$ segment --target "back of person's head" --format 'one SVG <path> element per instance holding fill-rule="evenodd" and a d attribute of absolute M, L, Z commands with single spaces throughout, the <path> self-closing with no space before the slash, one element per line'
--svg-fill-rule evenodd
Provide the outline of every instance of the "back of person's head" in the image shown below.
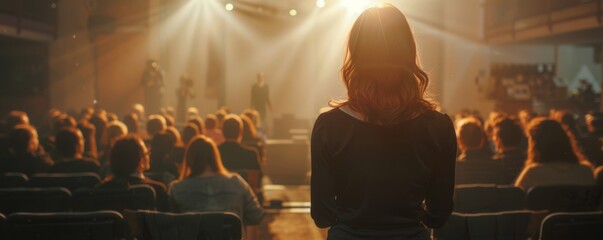
<path fill-rule="evenodd" d="M 585 119 L 588 131 L 592 133 L 598 133 L 598 135 L 603 135 L 603 113 L 599 112 L 591 112 L 585 116 Z"/>
<path fill-rule="evenodd" d="M 409 24 L 404 14 L 391 4 L 379 4 L 364 11 L 358 18 L 354 24 L 349 35 L 345 60 L 344 64 L 341 70 L 341 76 L 348 92 L 348 98 L 345 102 L 333 101 L 329 104 L 333 106 L 347 105 L 352 109 L 362 114 L 368 122 L 384 125 L 394 125 L 414 117 L 424 112 L 435 109 L 435 104 L 426 99 L 425 95 L 429 82 L 429 76 L 420 68 L 415 40 Z"/>
<path fill-rule="evenodd" d="M 112 122 L 107 126 L 105 135 L 106 139 L 106 143 L 104 143 L 108 146 L 111 146 L 115 141 L 117 139 L 128 134 L 128 130 L 127 126 L 123 123 L 117 120 Z"/>
<path fill-rule="evenodd" d="M 6 127 L 10 130 L 11 129 L 18 125 L 26 125 L 30 124 L 29 118 L 26 112 L 20 111 L 11 111 L 7 116 L 5 120 Z"/>
<path fill-rule="evenodd" d="M 175 124 L 175 120 L 173 116 L 166 113 L 166 114 L 161 115 L 164 117 L 166 124 L 167 127 L 174 126 Z"/>
<path fill-rule="evenodd" d="M 242 141 L 246 141 L 255 139 L 257 135 L 257 131 L 251 119 L 250 119 L 245 115 L 241 115 L 240 117 L 242 121 L 243 125 L 243 128 Z"/>
<path fill-rule="evenodd" d="M 150 136 L 154 136 L 156 134 L 164 131 L 167 127 L 166 122 L 164 117 L 160 115 L 151 115 L 147 123 L 147 131 Z"/>
<path fill-rule="evenodd" d="M 65 128 L 59 131 L 55 137 L 56 148 L 61 156 L 65 158 L 70 158 L 75 157 L 79 154 L 83 154 L 84 148 L 84 141 L 83 136 L 79 129 L 72 127 L 68 127 L 70 128 Z"/>
<path fill-rule="evenodd" d="M 10 131 L 8 135 L 8 140 L 9 148 L 15 155 L 20 156 L 28 154 L 32 154 L 38 149 L 39 143 L 36 129 L 29 125 L 22 124 L 14 127 Z"/>
<path fill-rule="evenodd" d="M 571 112 L 565 111 L 555 111 L 551 116 L 552 119 L 558 121 L 564 128 L 572 133 L 572 134 L 577 135 L 578 133 L 577 126 L 578 128 L 577 122 L 575 116 Z"/>
<path fill-rule="evenodd" d="M 113 113 L 107 113 L 107 122 L 110 123 L 114 121 L 120 120 L 119 119 L 118 117 L 117 114 Z"/>
<path fill-rule="evenodd" d="M 111 170 L 115 177 L 125 178 L 132 174 L 144 171 L 149 168 L 149 161 L 146 147 L 140 138 L 134 135 L 126 135 L 116 140 L 110 152 L 110 160 Z"/>
<path fill-rule="evenodd" d="M 482 148 L 486 142 L 486 138 L 485 133 L 482 127 L 476 119 L 472 118 L 468 118 L 461 120 L 457 123 L 458 127 L 457 133 L 459 148 L 464 151 L 471 150 L 477 150 Z"/>
<path fill-rule="evenodd" d="M 197 136 L 190 141 L 185 153 L 184 163 L 182 166 L 181 179 L 200 175 L 208 170 L 214 173 L 226 174 L 227 172 L 222 163 L 220 155 L 215 143 L 210 138 L 203 136 Z"/>
<path fill-rule="evenodd" d="M 218 124 L 218 120 L 216 116 L 213 114 L 209 114 L 206 116 L 205 123 L 205 128 L 208 130 L 213 130 L 219 127 L 216 125 Z"/>
<path fill-rule="evenodd" d="M 493 132 L 495 143 L 498 149 L 509 148 L 515 148 L 520 147 L 521 143 L 525 136 L 522 129 L 520 125 L 513 120 L 509 118 L 505 118 L 500 120 L 494 124 Z"/>
<path fill-rule="evenodd" d="M 527 163 L 569 162 L 570 163 L 585 163 L 584 158 L 576 144 L 573 134 L 566 129 L 558 122 L 554 120 L 543 118 L 537 118 L 532 120 L 527 130 L 528 138 L 529 142 L 528 157 Z"/>
<path fill-rule="evenodd" d="M 90 118 L 89 122 L 94 125 L 96 130 L 95 135 L 95 139 L 98 145 L 102 143 L 103 136 L 105 132 L 108 122 L 106 118 L 106 113 L 102 111 L 96 113 Z"/>
<path fill-rule="evenodd" d="M 190 143 L 191 139 L 192 139 L 198 135 L 199 135 L 198 129 L 196 125 L 191 123 L 188 123 L 183 127 L 181 135 L 183 144 L 186 146 Z"/>
<path fill-rule="evenodd" d="M 167 127 L 166 132 L 173 140 L 174 141 L 174 145 L 178 146 L 182 145 L 182 139 L 180 133 L 176 128 L 172 126 L 168 126 L 170 127 Z"/>
<path fill-rule="evenodd" d="M 129 113 L 124 116 L 122 120 L 124 121 L 122 122 L 126 125 L 128 132 L 128 133 L 137 134 L 139 133 L 140 128 L 140 124 L 138 116 L 136 113 Z"/>
<path fill-rule="evenodd" d="M 243 123 L 240 117 L 236 115 L 232 114 L 228 114 L 225 118 L 223 122 L 223 127 L 222 131 L 225 139 L 228 140 L 233 140 L 240 141 L 242 136 L 243 128 Z"/>
<path fill-rule="evenodd" d="M 61 114 L 52 119 L 52 124 L 51 128 L 52 128 L 53 135 L 56 135 L 58 132 L 64 128 L 74 127 L 78 126 L 74 118 L 66 114 Z"/>
<path fill-rule="evenodd" d="M 246 109 L 243 113 L 243 115 L 247 116 L 252 122 L 254 126 L 257 126 L 259 121 L 259 114 L 256 110 L 250 109 Z"/>
<path fill-rule="evenodd" d="M 195 124 L 197 127 L 197 131 L 198 129 L 199 134 L 204 135 L 205 133 L 205 126 L 203 119 L 199 117 L 194 117 L 190 119 L 189 118 L 189 122 Z"/>
<path fill-rule="evenodd" d="M 222 110 L 218 110 L 215 114 L 216 117 L 218 121 L 217 127 L 219 128 L 222 127 L 223 121 L 224 121 L 227 114 L 227 113 Z"/>
<path fill-rule="evenodd" d="M 175 139 L 168 133 L 166 131 L 158 133 L 153 136 L 150 146 L 151 150 L 151 154 L 150 155 L 151 161 L 161 161 L 166 159 L 174 147 L 175 143 Z"/>

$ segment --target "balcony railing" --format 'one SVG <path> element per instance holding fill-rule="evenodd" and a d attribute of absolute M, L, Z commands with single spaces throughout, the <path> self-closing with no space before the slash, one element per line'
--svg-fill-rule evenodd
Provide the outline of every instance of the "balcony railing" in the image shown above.
<path fill-rule="evenodd" d="M 56 36 L 57 24 L 57 11 L 59 0 L 0 0 L 0 25 L 6 27 L 14 29 L 16 35 L 25 30 L 52 36 Z M 6 34 L 9 34 L 6 29 L 2 31 Z"/>

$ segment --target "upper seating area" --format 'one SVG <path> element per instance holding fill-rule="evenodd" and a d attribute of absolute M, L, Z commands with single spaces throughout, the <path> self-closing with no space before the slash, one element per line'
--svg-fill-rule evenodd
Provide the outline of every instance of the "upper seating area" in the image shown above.
<path fill-rule="evenodd" d="M 595 41 L 603 36 L 601 28 L 603 25 L 603 5 L 601 0 L 488 0 L 485 4 L 485 25 L 484 23 L 485 37 L 487 42 L 493 44 L 513 43 L 536 39 L 545 39 L 550 42 L 564 42 Z"/>

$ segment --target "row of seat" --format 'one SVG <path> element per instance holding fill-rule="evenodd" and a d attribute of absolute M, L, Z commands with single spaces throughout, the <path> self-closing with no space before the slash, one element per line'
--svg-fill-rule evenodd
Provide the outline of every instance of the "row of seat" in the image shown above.
<path fill-rule="evenodd" d="M 142 209 L 147 210 L 155 210 L 155 192 L 153 188 L 147 185 L 133 185 L 126 189 L 106 189 L 84 188 L 79 189 L 72 192 L 65 188 L 6 188 L 0 189 L 0 213 L 7 214 L 18 212 L 52 212 L 77 211 L 87 211 L 112 210 L 122 212 L 126 209 L 138 210 Z"/>
<path fill-rule="evenodd" d="M 522 189 L 511 186 L 479 185 L 458 185 L 455 190 L 454 201 L 454 211 L 461 213 L 481 213 L 510 211 L 527 209 L 528 210 L 547 210 L 555 212 L 564 211 L 570 212 L 579 211 L 593 211 L 601 209 L 603 191 L 600 187 L 594 186 L 544 186 L 532 188 L 526 194 Z"/>
<path fill-rule="evenodd" d="M 242 222 L 235 214 L 222 212 L 214 213 L 190 213 L 178 214 L 149 211 L 127 211 L 123 214 L 113 211 L 98 211 L 94 212 L 81 212 L 77 213 L 69 212 L 47 213 L 14 213 L 5 218 L 0 213 L 0 239 L 40 240 L 47 239 L 75 240 L 86 239 L 104 240 L 113 239 L 178 239 L 182 240 L 193 239 L 237 240 L 242 238 Z"/>
<path fill-rule="evenodd" d="M 64 187 L 71 191 L 81 188 L 93 188 L 101 182 L 99 175 L 95 173 L 71 173 L 49 174 L 35 174 L 30 177 L 22 173 L 5 173 L 0 176 L 0 188 L 34 187 Z"/>
<path fill-rule="evenodd" d="M 603 239 L 603 212 L 562 212 L 550 214 L 546 211 L 537 212 L 536 211 L 511 211 L 495 213 L 467 214 L 453 213 L 443 228 L 433 232 L 437 240 L 456 240 L 479 239 L 523 239 L 558 240 L 581 239 Z"/>

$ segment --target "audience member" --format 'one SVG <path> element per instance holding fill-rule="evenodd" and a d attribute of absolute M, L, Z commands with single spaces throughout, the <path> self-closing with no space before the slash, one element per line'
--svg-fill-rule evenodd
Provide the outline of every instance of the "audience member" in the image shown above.
<path fill-rule="evenodd" d="M 257 153 L 258 151 L 260 161 L 263 163 L 265 159 L 265 143 L 262 139 L 257 136 L 257 131 L 252 121 L 245 115 L 240 115 L 243 125 L 243 131 L 241 143 L 245 146 L 255 149 Z"/>
<path fill-rule="evenodd" d="M 251 187 L 237 174 L 230 173 L 224 168 L 218 151 L 215 144 L 210 138 L 203 136 L 196 136 L 190 143 L 187 149 L 181 177 L 179 181 L 173 183 L 170 189 L 170 197 L 173 209 L 178 212 L 231 212 L 238 215 L 246 225 L 258 224 L 263 217 L 263 211 Z"/>
<path fill-rule="evenodd" d="M 9 132 L 7 138 L 9 150 L 9 155 L 4 159 L 0 159 L 0 172 L 20 172 L 29 176 L 38 173 L 44 173 L 53 163 L 52 159 L 44 153 L 39 151 L 39 142 L 37 132 L 31 125 L 17 125 Z"/>
<path fill-rule="evenodd" d="M 189 122 L 195 124 L 197 127 L 198 131 L 200 135 L 205 135 L 205 133 L 206 133 L 203 119 L 200 117 L 193 117 L 189 119 Z"/>
<path fill-rule="evenodd" d="M 164 132 L 167 127 L 165 118 L 163 116 L 159 115 L 150 115 L 147 123 L 146 128 L 149 139 L 152 139 L 156 134 Z"/>
<path fill-rule="evenodd" d="M 165 185 L 159 182 L 149 179 L 144 176 L 144 171 L 149 170 L 149 159 L 146 147 L 141 139 L 134 135 L 127 135 L 116 140 L 110 154 L 110 165 L 113 176 L 105 180 L 97 188 L 109 188 L 126 189 L 132 185 L 145 184 L 151 186 L 155 190 L 156 196 L 157 209 L 161 211 L 165 211 L 169 209 L 167 199 L 167 189 Z"/>
<path fill-rule="evenodd" d="M 188 122 L 190 123 L 186 123 L 182 130 L 182 133 L 181 133 L 183 145 L 186 147 L 190 141 L 190 140 L 199 135 L 198 129 L 196 125 L 192 123 Z"/>
<path fill-rule="evenodd" d="M 243 124 L 241 119 L 238 115 L 228 114 L 224 121 L 223 128 L 223 133 L 226 141 L 218 147 L 221 155 L 224 166 L 229 170 L 256 170 L 261 171 L 259 160 L 259 156 L 256 150 L 242 145 L 241 143 L 243 131 Z"/>
<path fill-rule="evenodd" d="M 140 121 L 137 114 L 135 113 L 129 113 L 124 116 L 122 120 L 123 120 L 123 122 L 126 126 L 129 134 L 134 134 L 138 135 L 141 127 L 140 125 Z"/>
<path fill-rule="evenodd" d="M 184 155 L 185 147 L 182 142 L 182 139 L 180 133 L 175 127 L 171 126 L 167 127 L 166 132 L 173 140 L 174 144 L 173 145 L 172 151 L 170 152 L 169 161 L 174 163 L 181 164 L 183 160 Z M 178 178 L 178 175 L 173 176 Z"/>
<path fill-rule="evenodd" d="M 175 177 L 180 176 L 180 174 L 176 163 L 171 161 L 171 155 L 174 148 L 175 140 L 167 132 L 164 132 L 155 134 L 151 141 L 150 148 L 151 148 L 150 159 L 150 167 L 149 171 L 159 173 L 170 173 Z"/>
<path fill-rule="evenodd" d="M 504 184 L 513 184 L 525 165 L 526 157 L 526 150 L 521 146 L 525 138 L 522 128 L 513 120 L 509 118 L 505 118 L 494 124 L 493 133 L 493 140 L 497 154 L 493 157 L 503 165 L 505 178 Z"/>
<path fill-rule="evenodd" d="M 561 124 L 553 120 L 542 118 L 533 119 L 527 130 L 529 144 L 528 155 L 525 167 L 514 184 L 528 191 L 531 187 L 553 185 L 591 185 L 595 184 L 592 167 L 583 157 L 576 145 L 573 135 L 564 129 Z"/>
<path fill-rule="evenodd" d="M 457 132 L 458 140 L 458 145 L 462 154 L 458 158 L 456 165 L 455 184 L 500 184 L 504 183 L 504 176 L 501 170 L 502 166 L 501 162 L 493 160 L 490 154 L 482 149 L 487 142 L 486 134 L 477 120 L 473 118 L 467 118 L 457 122 L 458 128 Z"/>
<path fill-rule="evenodd" d="M 603 132 L 603 113 L 597 112 L 587 114 L 585 118 L 586 121 L 587 133 L 578 141 L 582 152 L 583 152 L 587 160 L 596 167 L 603 165 L 603 152 L 602 148 Z"/>
<path fill-rule="evenodd" d="M 208 114 L 206 118 L 205 123 L 206 130 L 205 135 L 209 137 L 218 145 L 222 144 L 225 141 L 224 136 L 221 129 L 219 128 L 218 127 L 218 120 L 216 116 L 212 114 Z"/>
<path fill-rule="evenodd" d="M 65 128 L 58 132 L 56 136 L 56 148 L 60 156 L 61 157 L 55 160 L 55 164 L 48 169 L 48 173 L 81 173 L 86 172 L 99 173 L 99 164 L 93 159 L 84 158 L 83 154 L 84 152 L 84 138 L 80 130 L 76 128 L 71 127 L 69 128 Z"/>

